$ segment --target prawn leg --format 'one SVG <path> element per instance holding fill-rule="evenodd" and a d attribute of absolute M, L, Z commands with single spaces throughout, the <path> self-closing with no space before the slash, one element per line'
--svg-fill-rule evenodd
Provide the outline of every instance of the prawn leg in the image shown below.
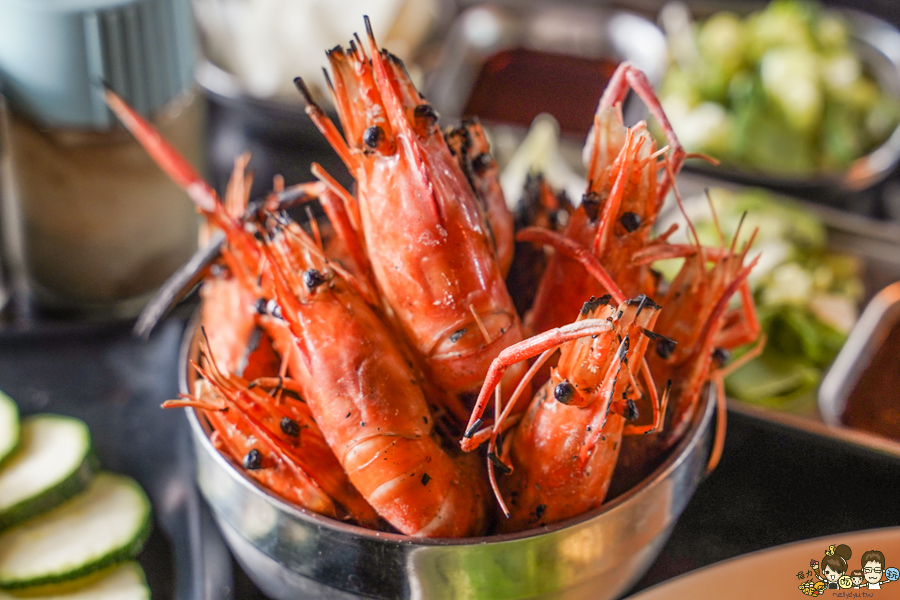
<path fill-rule="evenodd" d="M 466 435 L 460 443 L 464 451 L 472 451 L 478 446 L 472 443 L 472 435 L 482 423 L 481 417 L 489 402 L 496 386 L 500 383 L 507 368 L 517 363 L 534 357 L 548 350 L 554 349 L 569 341 L 584 337 L 610 332 L 614 327 L 604 319 L 587 319 L 548 331 L 513 345 L 505 349 L 492 361 L 466 428 Z"/>
<path fill-rule="evenodd" d="M 631 436 L 646 435 L 657 432 L 662 432 L 664 425 L 664 420 L 672 385 L 672 381 L 668 381 L 661 398 L 659 396 L 657 392 L 655 383 L 650 372 L 646 359 L 642 359 L 641 372 L 644 377 L 650 395 L 651 405 L 653 412 L 652 423 L 642 426 L 626 425 L 623 431 L 623 436 Z"/>
<path fill-rule="evenodd" d="M 623 62 L 619 66 L 611 78 L 600 100 L 598 110 L 623 102 L 628 92 L 629 88 L 633 89 L 646 105 L 663 130 L 671 150 L 670 164 L 674 174 L 678 174 L 686 156 L 686 152 L 677 137 L 646 75 L 631 63 Z M 663 184 L 661 191 L 663 197 L 668 190 L 668 186 L 674 184 L 674 175 Z"/>

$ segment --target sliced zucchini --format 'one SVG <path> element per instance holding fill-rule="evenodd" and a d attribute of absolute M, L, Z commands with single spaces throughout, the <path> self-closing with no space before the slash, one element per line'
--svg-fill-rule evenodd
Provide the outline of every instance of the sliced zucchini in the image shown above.
<path fill-rule="evenodd" d="M 86 490 L 48 513 L 0 534 L 0 588 L 14 590 L 63 582 L 78 578 L 117 562 L 134 557 L 139 551 L 150 532 L 151 522 L 150 502 L 138 484 L 128 477 L 106 473 L 97 474 Z"/>
<path fill-rule="evenodd" d="M 2 392 L 0 392 L 0 466 L 18 445 L 20 437 L 18 408 L 12 399 Z"/>
<path fill-rule="evenodd" d="M 46 600 L 150 600 L 151 596 L 143 570 L 136 562 L 128 561 L 111 567 L 68 583 L 56 586 L 49 586 L 43 589 L 29 589 L 27 597 Z M 0 600 L 15 600 L 22 597 L 0 592 Z"/>
<path fill-rule="evenodd" d="M 90 434 L 87 426 L 79 419 L 55 415 L 37 415 L 23 419 L 19 446 L 0 471 L 0 531 L 55 507 L 85 488 L 91 479 L 96 461 L 91 452 Z"/>

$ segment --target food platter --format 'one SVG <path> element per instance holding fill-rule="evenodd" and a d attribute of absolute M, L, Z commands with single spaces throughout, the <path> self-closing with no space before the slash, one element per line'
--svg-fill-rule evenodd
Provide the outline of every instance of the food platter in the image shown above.
<path fill-rule="evenodd" d="M 703 161 L 688 161 L 686 168 L 700 173 L 749 185 L 773 188 L 804 195 L 817 194 L 819 198 L 834 200 L 867 189 L 888 177 L 900 161 L 900 125 L 878 148 L 852 162 L 849 168 L 841 172 L 804 176 L 775 175 L 725 164 L 713 166 Z M 826 12 L 832 12 L 844 20 L 848 27 L 850 49 L 859 57 L 865 71 L 871 75 L 887 96 L 900 99 L 900 31 L 893 25 L 870 14 L 847 8 L 828 8 Z M 677 5 L 679 10 L 687 11 L 689 16 L 701 21 L 722 10 L 744 15 L 762 9 L 765 3 L 706 2 L 700 1 Z"/>
<path fill-rule="evenodd" d="M 715 564 L 656 586 L 629 598 L 636 600 L 677 600 L 701 597 L 720 597 L 724 595 L 733 600 L 748 600 L 762 597 L 793 597 L 797 595 L 797 570 L 786 566 L 805 568 L 811 556 L 818 557 L 828 550 L 831 545 L 848 544 L 858 557 L 867 549 L 878 549 L 887 557 L 900 556 L 900 528 L 895 527 L 845 533 L 788 544 L 742 556 Z M 753 579 L 753 586 L 736 585 L 736 582 L 746 581 L 748 573 L 766 574 Z M 870 592 L 847 590 L 847 598 L 853 593 L 862 595 Z M 855 567 L 856 561 L 853 556 L 848 564 Z M 833 592 L 837 596 L 845 592 L 841 591 Z M 888 591 L 892 587 L 883 585 Z"/>
<path fill-rule="evenodd" d="M 591 7 L 515 7 L 503 4 L 487 3 L 472 7 L 460 15 L 448 36 L 445 49 L 429 79 L 426 95 L 449 116 L 462 115 L 481 68 L 490 57 L 504 50 L 521 46 L 560 55 L 632 61 L 646 71 L 651 81 L 657 84 L 662 78 L 667 65 L 665 38 L 661 30 L 649 19 L 639 13 L 617 13 Z M 684 169 L 712 177 L 749 185 L 774 188 L 843 206 L 837 199 L 870 188 L 890 175 L 900 161 L 900 130 L 899 126 L 879 148 L 855 161 L 847 171 L 828 175 L 801 177 L 774 176 L 723 165 L 713 167 L 700 160 L 687 161 Z M 888 95 L 900 99 L 900 30 L 875 16 L 850 9 L 838 9 L 837 13 L 849 23 L 852 47 Z M 765 3 L 691 2 L 685 5 L 693 16 L 702 19 L 723 10 L 744 14 L 763 7 Z M 501 161 L 505 133 L 511 129 L 519 140 L 527 123 L 503 123 L 497 140 L 501 147 L 498 151 Z M 589 44 L 579 43 L 577 33 L 594 21 L 601 34 Z M 626 104 L 626 120 L 633 122 L 642 116 L 642 108 L 630 102 Z M 629 35 L 620 35 L 613 27 L 616 18 L 629 21 Z M 580 144 L 583 140 L 569 132 L 574 142 Z M 634 39 L 642 39 L 640 44 L 630 43 Z M 554 25 L 538 26 L 543 21 Z"/>

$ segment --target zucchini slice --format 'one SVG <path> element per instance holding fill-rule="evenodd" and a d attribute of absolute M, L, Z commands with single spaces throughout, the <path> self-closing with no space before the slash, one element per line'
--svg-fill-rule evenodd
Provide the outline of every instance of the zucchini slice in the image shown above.
<path fill-rule="evenodd" d="M 86 490 L 50 512 L 0 534 L 0 588 L 12 590 L 60 583 L 81 577 L 115 563 L 136 556 L 150 532 L 151 518 L 150 502 L 138 484 L 128 477 L 109 473 L 99 473 Z"/>
<path fill-rule="evenodd" d="M 0 466 L 17 446 L 20 438 L 18 409 L 16 404 L 5 394 L 0 391 Z"/>
<path fill-rule="evenodd" d="M 55 415 L 37 415 L 23 419 L 19 446 L 0 471 L 0 531 L 55 507 L 85 488 L 90 481 L 94 470 L 95 460 L 91 452 L 90 434 L 87 426 L 79 419 Z"/>
<path fill-rule="evenodd" d="M 39 595 L 32 595 L 37 588 L 28 590 L 28 597 L 38 600 L 150 600 L 151 596 L 142 568 L 135 562 L 129 561 L 59 586 L 51 586 L 40 590 Z M 22 597 L 7 594 L 0 590 L 0 600 L 17 600 Z"/>

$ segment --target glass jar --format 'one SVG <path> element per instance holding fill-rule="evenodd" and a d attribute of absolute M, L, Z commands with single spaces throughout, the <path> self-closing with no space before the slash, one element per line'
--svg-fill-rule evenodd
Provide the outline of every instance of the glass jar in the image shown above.
<path fill-rule="evenodd" d="M 10 242 L 13 262 L 28 283 L 39 309 L 55 313 L 71 313 L 101 317 L 134 317 L 153 292 L 197 249 L 198 217 L 193 205 L 185 193 L 172 183 L 129 133 L 122 126 L 103 131 L 42 127 L 10 108 L 8 118 L 11 183 L 7 199 L 16 205 L 9 212 L 14 220 Z M 167 139 L 195 165 L 200 163 L 202 150 L 203 101 L 200 95 L 188 90 L 154 112 L 152 122 Z"/>

